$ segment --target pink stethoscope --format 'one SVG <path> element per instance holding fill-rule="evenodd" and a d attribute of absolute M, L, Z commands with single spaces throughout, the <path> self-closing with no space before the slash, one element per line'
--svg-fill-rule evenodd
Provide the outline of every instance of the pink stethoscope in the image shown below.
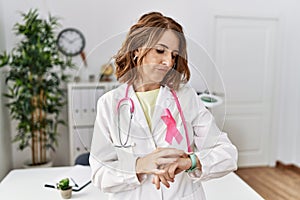
<path fill-rule="evenodd" d="M 119 141 L 120 145 L 115 145 L 115 147 L 124 148 L 128 148 L 134 146 L 129 144 L 128 143 L 131 127 L 131 123 L 133 116 L 134 110 L 135 108 L 133 100 L 129 97 L 128 98 L 128 93 L 130 85 L 128 84 L 126 88 L 125 95 L 126 96 L 118 101 L 117 106 L 118 124 L 118 131 Z M 128 103 L 130 107 L 130 119 L 127 132 L 127 136 L 125 141 L 124 144 L 121 138 L 121 132 L 119 124 L 120 124 L 120 109 L 121 105 L 125 102 L 129 102 Z M 188 135 L 187 127 L 186 123 L 180 104 L 177 96 L 175 91 L 174 90 L 170 90 L 175 100 L 176 105 L 180 115 L 182 122 L 183 122 L 186 139 L 188 150 L 188 152 L 192 152 Z"/>

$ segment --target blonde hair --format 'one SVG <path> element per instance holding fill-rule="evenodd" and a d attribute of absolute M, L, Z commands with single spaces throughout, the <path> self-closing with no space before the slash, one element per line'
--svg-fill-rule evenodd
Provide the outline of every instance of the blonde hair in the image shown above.
<path fill-rule="evenodd" d="M 179 54 L 177 60 L 177 65 L 176 69 L 177 73 L 173 73 L 169 79 L 173 82 L 166 84 L 173 89 L 178 89 L 180 82 L 187 82 L 190 78 L 190 71 L 188 67 L 187 61 L 186 40 L 181 25 L 171 18 L 164 16 L 158 12 L 152 12 L 143 15 L 138 21 L 138 22 L 131 27 L 123 44 L 121 48 L 115 56 L 116 72 L 116 76 L 119 81 L 124 83 L 127 82 L 130 84 L 134 82 L 137 78 L 137 73 L 136 68 L 137 64 L 141 64 L 142 60 L 151 49 L 158 41 L 167 30 L 173 30 L 179 40 Z M 145 48 L 139 56 L 139 57 L 136 61 L 134 51 L 141 47 Z"/>

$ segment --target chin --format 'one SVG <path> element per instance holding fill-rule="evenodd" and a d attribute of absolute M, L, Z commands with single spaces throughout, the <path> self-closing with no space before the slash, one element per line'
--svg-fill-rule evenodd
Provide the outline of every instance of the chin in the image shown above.
<path fill-rule="evenodd" d="M 151 81 L 152 79 L 154 83 L 161 83 L 162 79 L 163 81 L 164 76 L 160 76 L 158 77 L 152 78 Z"/>

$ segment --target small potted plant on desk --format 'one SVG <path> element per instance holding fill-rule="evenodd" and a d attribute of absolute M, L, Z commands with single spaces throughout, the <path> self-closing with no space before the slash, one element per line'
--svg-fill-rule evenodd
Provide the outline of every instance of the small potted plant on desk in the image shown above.
<path fill-rule="evenodd" d="M 72 196 L 72 186 L 69 185 L 69 179 L 67 178 L 63 178 L 65 179 L 61 179 L 57 184 L 57 189 L 59 189 L 61 193 L 62 198 L 66 199 L 70 199 Z"/>

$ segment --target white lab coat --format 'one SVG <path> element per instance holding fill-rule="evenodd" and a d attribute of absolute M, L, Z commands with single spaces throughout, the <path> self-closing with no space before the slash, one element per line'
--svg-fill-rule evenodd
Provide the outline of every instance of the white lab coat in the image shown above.
<path fill-rule="evenodd" d="M 199 171 L 189 173 L 185 172 L 176 175 L 174 183 L 168 189 L 161 183 L 161 189 L 159 190 L 151 183 L 153 175 L 145 175 L 141 183 L 138 180 L 135 171 L 136 159 L 152 152 L 158 147 L 170 147 L 180 149 L 187 151 L 187 144 L 183 124 L 181 119 L 175 101 L 168 87 L 161 87 L 158 95 L 155 109 L 152 118 L 152 132 L 148 127 L 146 119 L 132 86 L 130 86 L 128 96 L 134 101 L 134 113 L 131 124 L 130 136 L 127 144 L 131 144 L 131 147 L 125 148 L 115 147 L 115 145 L 120 145 L 118 129 L 120 123 L 120 133 L 123 143 L 125 143 L 129 125 L 129 106 L 121 106 L 120 115 L 120 119 L 118 124 L 117 104 L 124 97 L 127 84 L 123 84 L 117 88 L 105 94 L 98 100 L 97 109 L 97 115 L 95 123 L 91 150 L 90 163 L 92 170 L 92 180 L 93 184 L 104 192 L 112 193 L 110 199 L 150 199 L 180 200 L 183 199 L 206 199 L 201 182 L 209 179 L 223 176 L 237 168 L 237 150 L 228 138 L 226 133 L 221 132 L 217 127 L 211 114 L 205 107 L 192 88 L 186 85 L 181 87 L 176 93 L 179 99 L 187 125 L 190 142 L 202 165 L 202 174 L 198 174 Z M 165 108 L 169 109 L 173 117 L 176 121 L 176 126 L 184 138 L 179 145 L 174 139 L 171 145 L 165 141 L 166 130 L 166 126 L 161 117 Z"/>

